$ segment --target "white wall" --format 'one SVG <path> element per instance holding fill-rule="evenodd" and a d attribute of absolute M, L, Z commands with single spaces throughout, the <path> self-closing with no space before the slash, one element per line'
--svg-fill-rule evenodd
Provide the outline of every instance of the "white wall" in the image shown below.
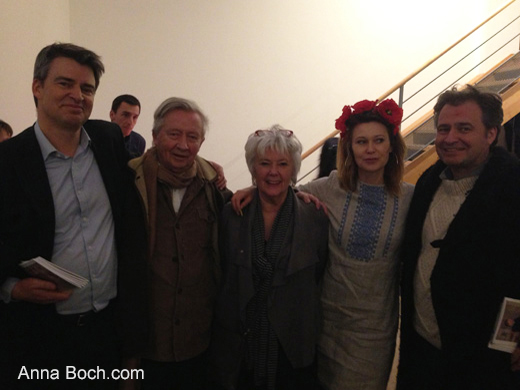
<path fill-rule="evenodd" d="M 365 98 L 375 99 L 425 62 L 462 36 L 506 2 L 502 0 L 439 0 L 427 3 L 410 0 L 385 1 L 381 0 L 189 0 L 88 0 L 51 1 L 47 0 L 0 0 L 0 14 L 4 15 L 0 30 L 0 47 L 4 52 L 1 75 L 0 117 L 12 124 L 18 132 L 31 124 L 34 118 L 30 85 L 34 58 L 41 47 L 56 40 L 70 41 L 93 50 L 102 56 L 106 67 L 96 98 L 92 118 L 107 119 L 112 99 L 122 93 L 133 93 L 142 101 L 142 113 L 136 129 L 151 144 L 152 111 L 166 98 L 172 96 L 186 97 L 197 101 L 210 118 L 210 129 L 200 155 L 223 164 L 231 190 L 250 184 L 250 177 L 243 158 L 243 146 L 251 131 L 277 123 L 294 130 L 306 149 L 331 132 L 343 106 Z M 315 164 L 316 157 L 301 168 Z"/>
<path fill-rule="evenodd" d="M 11 125 L 16 134 L 33 123 L 36 119 L 35 108 L 31 90 L 32 78 L 35 57 L 41 48 L 53 41 L 59 40 L 66 42 L 70 40 L 70 25 L 69 2 L 65 0 L 0 0 L 0 51 L 2 55 L 0 61 L 0 117 Z"/>

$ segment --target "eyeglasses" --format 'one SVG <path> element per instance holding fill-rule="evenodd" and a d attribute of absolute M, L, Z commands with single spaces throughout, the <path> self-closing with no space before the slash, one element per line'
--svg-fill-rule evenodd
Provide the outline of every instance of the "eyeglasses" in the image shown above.
<path fill-rule="evenodd" d="M 283 129 L 279 129 L 275 131 L 279 132 L 282 136 L 288 137 L 290 137 L 293 135 L 293 131 L 291 130 Z M 271 130 L 256 130 L 254 134 L 256 136 L 261 137 L 265 135 L 274 132 Z"/>

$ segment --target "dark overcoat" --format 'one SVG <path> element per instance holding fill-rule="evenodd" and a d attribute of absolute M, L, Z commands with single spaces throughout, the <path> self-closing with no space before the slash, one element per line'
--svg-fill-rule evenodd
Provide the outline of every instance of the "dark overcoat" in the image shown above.
<path fill-rule="evenodd" d="M 504 297 L 520 299 L 520 168 L 517 159 L 511 156 L 503 148 L 495 147 L 473 188 L 455 216 L 440 246 L 439 254 L 430 279 L 432 301 L 440 332 L 442 347 L 441 355 L 444 389 L 517 389 L 513 384 L 513 375 L 510 369 L 510 354 L 487 348 Z M 421 240 L 425 219 L 434 195 L 441 183 L 440 174 L 447 166 L 439 161 L 423 174 L 417 183 L 407 218 L 402 253 L 403 264 L 402 295 L 402 315 L 400 361 L 398 375 L 398 389 L 417 390 L 414 384 L 414 375 L 420 362 L 412 352 L 412 342 L 414 307 L 413 290 L 414 276 L 422 244 Z"/>
<path fill-rule="evenodd" d="M 114 303 L 122 352 L 131 355 L 142 348 L 147 332 L 144 320 L 145 306 L 145 295 L 142 288 L 145 274 L 146 236 L 142 211 L 127 163 L 129 157 L 125 149 L 121 132 L 117 125 L 99 120 L 91 120 L 83 125 L 91 140 L 91 146 L 107 192 L 114 221 L 118 264 L 118 295 Z M 18 265 L 21 261 L 40 256 L 52 261 L 55 229 L 55 215 L 53 199 L 43 158 L 33 126 L 0 145 L 0 285 L 9 277 L 24 278 L 28 276 Z M 41 337 L 39 324 L 55 311 L 54 305 L 42 305 L 25 302 L 12 302 L 8 304 L 0 303 L 0 365 L 15 359 L 23 364 L 25 355 L 29 353 Z"/>

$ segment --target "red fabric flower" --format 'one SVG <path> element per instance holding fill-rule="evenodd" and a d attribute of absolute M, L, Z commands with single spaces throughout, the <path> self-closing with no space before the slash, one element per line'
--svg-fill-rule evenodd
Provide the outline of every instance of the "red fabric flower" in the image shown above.
<path fill-rule="evenodd" d="M 403 111 L 401 107 L 399 107 L 393 99 L 386 99 L 378 104 L 378 101 L 364 100 L 356 103 L 352 106 L 344 106 L 342 114 L 336 121 L 335 124 L 336 129 L 340 131 L 341 138 L 345 138 L 347 127 L 346 123 L 352 115 L 357 115 L 369 111 L 373 111 L 379 115 L 384 120 L 394 127 L 393 132 L 393 136 L 398 133 L 403 115 Z"/>
<path fill-rule="evenodd" d="M 403 112 L 402 108 L 398 106 L 396 102 L 392 99 L 387 99 L 378 104 L 375 110 L 383 119 L 395 127 L 393 133 L 395 136 L 399 130 L 399 128 L 403 116 Z"/>
<path fill-rule="evenodd" d="M 354 104 L 353 106 L 344 106 L 342 114 L 336 121 L 336 129 L 340 130 L 340 134 L 343 139 L 345 135 L 347 128 L 346 122 L 350 117 L 352 115 L 359 114 L 364 112 L 373 110 L 376 105 L 377 101 L 364 100 Z"/>
<path fill-rule="evenodd" d="M 362 101 L 355 103 L 352 107 L 354 111 L 354 114 L 359 114 L 368 111 L 372 111 L 376 105 L 377 101 L 363 100 Z"/>
<path fill-rule="evenodd" d="M 338 118 L 336 119 L 335 124 L 335 128 L 340 131 L 341 138 L 343 138 L 347 129 L 346 122 L 352 114 L 352 111 L 351 106 L 344 106 L 343 108 L 342 115 Z"/>

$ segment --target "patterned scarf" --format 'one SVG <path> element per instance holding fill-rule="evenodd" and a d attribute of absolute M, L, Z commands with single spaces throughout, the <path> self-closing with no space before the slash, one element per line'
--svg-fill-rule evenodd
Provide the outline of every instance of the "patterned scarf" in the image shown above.
<path fill-rule="evenodd" d="M 255 386 L 266 386 L 270 390 L 275 389 L 276 373 L 278 362 L 278 353 L 279 345 L 274 331 L 268 319 L 268 299 L 278 258 L 283 242 L 288 231 L 293 228 L 293 212 L 294 196 L 290 190 L 284 203 L 278 212 L 268 241 L 265 241 L 265 232 L 260 200 L 257 193 L 255 212 L 253 219 L 252 236 L 252 255 L 253 279 L 255 294 L 248 303 L 246 317 L 248 332 L 246 337 L 248 348 L 249 367 L 253 369 Z"/>
<path fill-rule="evenodd" d="M 149 242 L 150 240 L 149 252 L 150 257 L 155 245 L 155 236 L 157 205 L 157 184 L 158 180 L 165 183 L 172 188 L 184 188 L 189 186 L 195 177 L 197 172 L 197 163 L 195 160 L 192 166 L 175 172 L 169 170 L 159 163 L 156 146 L 146 152 L 143 157 L 143 167 L 148 204 Z"/>
<path fill-rule="evenodd" d="M 167 184 L 174 189 L 185 188 L 189 186 L 196 175 L 197 171 L 197 162 L 195 161 L 191 166 L 186 168 L 168 169 L 161 164 L 158 159 L 156 147 L 152 147 L 144 156 L 143 161 L 146 177 L 152 176 L 155 180 L 157 178 Z"/>

